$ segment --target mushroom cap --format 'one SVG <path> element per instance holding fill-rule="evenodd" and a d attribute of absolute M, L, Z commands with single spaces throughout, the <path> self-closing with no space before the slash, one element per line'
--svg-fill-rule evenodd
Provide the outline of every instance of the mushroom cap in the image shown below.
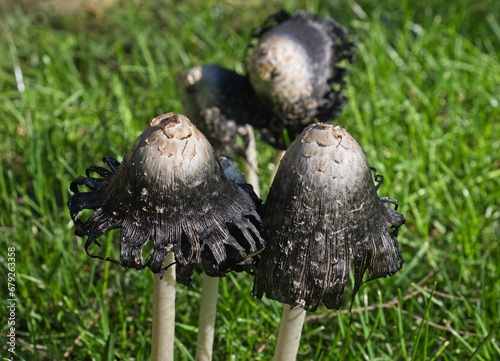
<path fill-rule="evenodd" d="M 180 99 L 187 115 L 199 129 L 203 132 L 214 148 L 217 156 L 233 158 L 238 155 L 244 155 L 244 149 L 248 144 L 248 133 L 244 125 L 248 124 L 258 127 L 259 129 L 266 128 L 268 123 L 273 117 L 256 96 L 247 77 L 217 65 L 204 65 L 194 67 L 181 74 L 178 80 Z M 269 131 L 263 130 L 263 137 L 269 142 L 273 141 L 266 138 Z M 243 141 L 243 147 L 238 140 L 240 136 Z"/>
<path fill-rule="evenodd" d="M 266 249 L 262 251 L 257 262 L 253 294 L 260 299 L 265 292 L 268 298 L 314 311 L 321 302 L 328 308 L 337 309 L 341 306 L 351 264 L 354 263 L 355 280 L 354 295 L 359 288 L 364 274 L 368 269 L 370 279 L 393 275 L 402 267 L 403 261 L 396 238 L 396 231 L 391 231 L 387 223 L 394 219 L 397 227 L 404 223 L 404 217 L 395 211 L 391 213 L 378 196 L 366 158 L 360 146 L 343 127 L 319 123 L 307 127 L 304 131 L 291 145 L 282 160 L 270 190 L 263 213 L 264 237 L 267 243 Z"/>
<path fill-rule="evenodd" d="M 342 60 L 353 61 L 354 44 L 347 39 L 347 30 L 329 16 L 319 21 L 314 14 L 298 11 L 292 16 L 283 11 L 269 17 L 254 33 L 258 40 L 252 52 L 247 64 L 250 81 L 258 97 L 278 116 L 293 139 L 315 118 L 325 122 L 330 121 L 339 116 L 347 100 L 341 93 L 345 85 L 344 78 L 347 72 L 339 64 Z"/>
<path fill-rule="evenodd" d="M 85 246 L 87 253 L 94 256 L 88 249 L 102 235 L 113 228 L 120 228 L 120 265 L 140 269 L 148 267 L 154 272 L 161 274 L 165 269 L 161 267 L 169 252 L 174 252 L 177 266 L 177 281 L 187 284 L 195 266 L 200 265 L 209 276 L 221 276 L 251 255 L 264 247 L 264 242 L 259 233 L 261 222 L 254 203 L 250 195 L 225 176 L 210 144 L 200 131 L 185 116 L 168 113 L 154 118 L 125 155 L 122 164 L 106 161 L 112 167 L 111 171 L 97 167 L 88 168 L 87 177 L 79 177 L 70 185 L 74 194 L 68 203 L 78 236 L 88 236 Z M 93 213 L 85 222 L 78 219 L 78 213 L 83 209 L 94 209 Z M 143 262 L 143 251 L 150 240 L 152 249 Z M 87 185 L 91 192 L 79 192 L 78 185 Z M 89 174 L 94 171 L 101 175 L 103 179 L 91 178 Z"/>

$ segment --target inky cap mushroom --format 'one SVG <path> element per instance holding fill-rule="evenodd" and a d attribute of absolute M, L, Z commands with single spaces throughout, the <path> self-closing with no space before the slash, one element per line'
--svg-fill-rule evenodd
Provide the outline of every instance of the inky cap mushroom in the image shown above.
<path fill-rule="evenodd" d="M 203 135 L 185 116 L 169 113 L 154 118 L 125 156 L 121 164 L 110 158 L 104 159 L 110 170 L 100 167 L 89 167 L 86 177 L 79 177 L 71 183 L 70 189 L 74 192 L 68 203 L 77 236 L 88 236 L 84 247 L 90 256 L 97 257 L 89 249 L 93 243 L 99 244 L 96 240 L 111 229 L 120 228 L 120 265 L 140 269 L 148 267 L 155 273 L 162 274 L 165 270 L 162 266 L 168 252 L 174 252 L 176 261 L 178 282 L 187 284 L 195 266 L 200 265 L 209 276 L 222 276 L 265 245 L 259 233 L 261 222 L 251 196 L 225 176 L 210 144 Z M 79 220 L 79 212 L 85 209 L 95 210 L 85 221 Z M 145 257 L 142 252 L 151 241 L 151 252 Z M 91 192 L 80 192 L 79 185 L 86 185 Z M 93 178 L 89 175 L 96 173 L 103 178 Z"/>
<path fill-rule="evenodd" d="M 248 144 L 248 135 L 245 125 L 250 124 L 260 129 L 263 137 L 268 142 L 275 142 L 275 139 L 267 139 L 272 132 L 266 129 L 268 123 L 273 120 L 273 116 L 256 96 L 247 77 L 217 65 L 204 65 L 191 68 L 181 75 L 178 80 L 181 101 L 186 114 L 208 139 L 214 148 L 217 155 L 233 158 L 237 155 L 244 155 L 244 149 Z M 243 142 L 238 142 L 238 136 L 242 138 Z"/>
<path fill-rule="evenodd" d="M 383 203 L 389 199 L 378 197 L 371 171 L 361 147 L 344 128 L 322 123 L 310 126 L 292 143 L 281 162 L 264 207 L 263 220 L 267 248 L 260 254 L 257 266 L 253 294 L 260 299 L 265 292 L 267 297 L 291 305 L 314 311 L 321 302 L 329 309 L 337 309 L 341 306 L 350 268 L 353 262 L 355 279 L 354 296 L 362 283 L 364 272 L 368 270 L 370 279 L 394 275 L 402 266 L 403 262 L 396 237 L 398 227 L 405 222 L 404 217 Z"/>
<path fill-rule="evenodd" d="M 344 78 L 347 72 L 340 63 L 344 60 L 352 62 L 354 58 L 354 44 L 348 40 L 348 31 L 329 16 L 319 21 L 314 14 L 298 11 L 292 16 L 282 11 L 269 17 L 260 28 L 255 29 L 254 34 L 258 41 L 253 50 L 247 64 L 250 81 L 258 97 L 279 117 L 292 140 L 315 118 L 324 122 L 330 121 L 339 116 L 347 100 L 341 93 L 345 85 Z"/>

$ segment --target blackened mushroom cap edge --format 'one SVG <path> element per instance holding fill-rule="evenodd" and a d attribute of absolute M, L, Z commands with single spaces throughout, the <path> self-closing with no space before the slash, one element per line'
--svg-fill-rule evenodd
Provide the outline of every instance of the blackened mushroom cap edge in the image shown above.
<path fill-rule="evenodd" d="M 98 179 L 89 176 L 77 178 L 70 187 L 74 193 L 68 203 L 78 236 L 87 236 L 85 247 L 89 255 L 94 256 L 88 248 L 103 234 L 114 228 L 120 228 L 120 265 L 140 269 L 148 267 L 155 273 L 163 273 L 162 264 L 169 252 L 174 251 L 177 265 L 177 281 L 187 284 L 194 269 L 199 264 L 209 276 L 222 276 L 265 245 L 260 233 L 260 217 L 250 196 L 234 183 L 228 180 L 216 158 L 209 142 L 185 116 L 168 113 L 153 119 L 128 152 L 119 166 L 112 162 L 110 171 L 100 167 L 88 168 L 104 178 Z M 93 214 L 83 222 L 77 218 L 82 209 L 94 209 Z M 142 252 L 150 240 L 153 248 L 144 261 Z M 91 192 L 79 192 L 78 185 L 86 185 Z"/>

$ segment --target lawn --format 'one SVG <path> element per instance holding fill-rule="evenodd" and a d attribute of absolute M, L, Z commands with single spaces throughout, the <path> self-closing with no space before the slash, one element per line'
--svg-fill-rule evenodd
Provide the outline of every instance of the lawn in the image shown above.
<path fill-rule="evenodd" d="M 283 5 L 276 1 L 147 1 L 126 1 L 96 17 L 91 14 L 52 16 L 15 9 L 0 16 L 0 114 L 3 126 L 0 136 L 0 212 L 2 321 L 0 339 L 2 356 L 8 357 L 9 299 L 15 298 L 16 360 L 148 360 L 151 345 L 152 275 L 85 256 L 83 239 L 75 237 L 66 204 L 71 181 L 108 155 L 120 159 L 153 117 L 171 111 L 183 113 L 175 83 L 179 73 L 194 65 L 216 63 L 243 72 L 250 31 Z M 406 263 L 394 277 L 366 283 L 360 290 L 349 313 L 349 293 L 342 311 L 323 310 L 307 314 L 298 360 L 499 360 L 500 352 L 500 3 L 494 0 L 429 1 L 424 6 L 409 0 L 325 2 L 318 1 L 287 1 L 284 7 L 290 11 L 302 9 L 333 17 L 346 26 L 359 45 L 346 92 L 349 102 L 337 124 L 344 125 L 363 147 L 369 161 L 386 179 L 378 193 L 396 198 L 407 221 L 397 237 Z M 214 360 L 271 360 L 283 305 L 267 299 L 257 300 L 251 296 L 252 278 L 245 274 L 231 274 L 221 281 L 215 338 Z M 201 278 L 197 273 L 189 287 L 178 286 L 175 352 L 177 360 L 194 360 Z M 259 142 L 259 166 L 264 199 L 270 183 L 273 149 Z M 118 252 L 116 232 L 102 238 L 103 252 L 112 256 Z M 15 253 L 15 291 L 9 296 L 7 272 L 10 253 Z"/>

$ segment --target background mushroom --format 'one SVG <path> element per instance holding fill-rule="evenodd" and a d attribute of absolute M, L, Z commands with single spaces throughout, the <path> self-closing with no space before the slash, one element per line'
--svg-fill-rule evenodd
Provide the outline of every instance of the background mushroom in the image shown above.
<path fill-rule="evenodd" d="M 205 65 L 191 68 L 181 75 L 178 80 L 180 97 L 184 110 L 211 143 L 217 155 L 233 159 L 237 156 L 244 156 L 248 166 L 246 173 L 248 182 L 253 186 L 255 191 L 259 195 L 259 187 L 257 171 L 257 158 L 255 140 L 252 125 L 257 125 L 272 117 L 256 96 L 247 77 L 217 65 Z M 269 133 L 264 131 L 264 137 Z"/>
<path fill-rule="evenodd" d="M 348 30 L 328 16 L 319 21 L 314 14 L 298 11 L 292 16 L 283 10 L 271 16 L 259 27 L 254 30 L 253 34 L 257 41 L 247 62 L 249 79 L 258 97 L 279 120 L 270 128 L 276 140 L 273 146 L 284 149 L 287 145 L 282 135 L 285 130 L 291 142 L 309 124 L 315 119 L 325 122 L 330 121 L 339 116 L 346 102 L 346 98 L 341 93 L 345 85 L 344 78 L 347 72 L 342 61 L 353 62 L 355 45 L 348 40 Z"/>
<path fill-rule="evenodd" d="M 155 286 L 173 289 L 172 282 L 188 283 L 194 268 L 200 265 L 207 275 L 215 277 L 223 275 L 263 247 L 264 242 L 259 233 L 260 221 L 252 196 L 226 177 L 209 142 L 185 116 L 168 113 L 154 118 L 125 156 L 121 164 L 108 158 L 106 162 L 111 170 L 98 167 L 88 168 L 87 177 L 78 177 L 69 187 L 75 193 L 68 201 L 71 217 L 74 222 L 77 236 L 88 236 L 84 247 L 90 256 L 99 257 L 90 251 L 90 246 L 97 242 L 97 238 L 112 229 L 120 228 L 120 265 L 140 269 L 148 267 L 156 274 L 164 276 L 171 283 L 162 285 L 158 279 Z M 173 359 L 173 338 L 159 342 L 158 335 L 153 335 L 153 358 Z M 175 295 L 160 289 L 155 295 L 166 301 L 171 300 Z M 82 209 L 93 209 L 93 214 L 83 221 L 78 217 Z M 164 264 L 168 254 L 175 255 L 176 276 L 171 262 Z M 79 185 L 86 185 L 91 192 L 79 192 Z M 152 249 L 145 258 L 143 252 L 149 242 Z M 96 172 L 104 178 L 98 179 L 90 177 L 90 172 Z M 163 323 L 174 327 L 174 318 Z M 153 330 L 156 330 L 155 321 L 159 315 L 154 315 Z M 157 351 L 167 345 L 167 350 Z"/>
<path fill-rule="evenodd" d="M 253 294 L 260 299 L 264 294 L 270 298 L 286 304 L 275 355 L 275 360 L 291 360 L 295 359 L 301 332 L 305 310 L 314 311 L 322 303 L 329 309 L 341 308 L 345 288 L 352 263 L 355 280 L 353 298 L 361 285 L 366 270 L 370 279 L 393 275 L 402 267 L 403 261 L 396 238 L 398 227 L 405 221 L 403 216 L 385 205 L 378 196 L 370 168 L 361 147 L 344 128 L 322 123 L 308 126 L 292 144 L 282 160 L 270 190 L 263 212 L 263 221 L 267 246 L 260 254 L 256 269 Z"/>
<path fill-rule="evenodd" d="M 217 155 L 232 158 L 236 155 L 244 155 L 245 148 L 248 144 L 248 133 L 245 128 L 246 124 L 255 125 L 259 120 L 270 116 L 255 94 L 247 77 L 236 72 L 217 65 L 204 65 L 194 67 L 183 73 L 178 79 L 180 99 L 187 115 L 203 133 L 211 143 Z M 238 136 L 242 138 L 243 142 L 237 140 Z"/>
<path fill-rule="evenodd" d="M 250 170 L 246 172 L 248 180 L 259 195 L 255 149 L 250 125 L 258 129 L 263 140 L 278 149 L 284 150 L 305 127 L 316 119 L 323 121 L 331 121 L 339 116 L 347 100 L 342 94 L 345 84 L 344 78 L 347 73 L 343 62 L 353 62 L 355 45 L 348 40 L 348 31 L 329 16 L 319 21 L 314 14 L 299 11 L 292 16 L 283 10 L 271 16 L 260 26 L 253 30 L 253 36 L 258 41 L 247 61 L 248 75 L 243 75 L 216 65 L 198 66 L 190 69 L 179 77 L 180 97 L 186 112 L 202 130 L 220 155 L 232 158 L 244 149 Z M 276 165 L 284 154 L 279 151 L 275 158 Z M 243 148 L 237 141 L 238 136 L 243 137 Z"/>

